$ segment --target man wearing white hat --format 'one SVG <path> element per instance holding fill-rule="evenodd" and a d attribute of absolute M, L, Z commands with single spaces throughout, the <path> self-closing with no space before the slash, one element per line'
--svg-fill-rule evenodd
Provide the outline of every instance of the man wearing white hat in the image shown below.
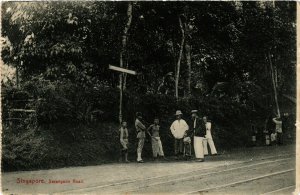
<path fill-rule="evenodd" d="M 200 118 L 198 117 L 197 112 L 198 112 L 197 110 L 193 110 L 191 111 L 192 117 L 192 125 L 194 133 L 194 149 L 196 160 L 199 162 L 203 162 L 204 160 L 204 155 L 203 140 L 206 134 L 206 129 L 204 121 Z"/>
<path fill-rule="evenodd" d="M 176 119 L 172 124 L 170 128 L 171 132 L 175 139 L 175 154 L 178 158 L 178 155 L 183 153 L 183 138 L 185 134 L 185 133 L 189 128 L 189 127 L 186 122 L 186 121 L 181 118 L 182 116 L 182 112 L 179 110 L 177 110 L 175 116 L 176 114 Z"/>

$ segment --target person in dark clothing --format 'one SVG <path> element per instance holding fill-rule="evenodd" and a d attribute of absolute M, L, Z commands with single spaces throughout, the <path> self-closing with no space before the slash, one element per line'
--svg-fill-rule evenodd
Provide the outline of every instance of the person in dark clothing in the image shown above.
<path fill-rule="evenodd" d="M 191 128 L 192 126 L 194 137 L 194 149 L 195 153 L 196 161 L 200 162 L 204 162 L 204 155 L 203 140 L 206 134 L 206 127 L 204 122 L 203 119 L 198 117 L 197 110 L 192 110 L 192 122 L 190 125 Z"/>

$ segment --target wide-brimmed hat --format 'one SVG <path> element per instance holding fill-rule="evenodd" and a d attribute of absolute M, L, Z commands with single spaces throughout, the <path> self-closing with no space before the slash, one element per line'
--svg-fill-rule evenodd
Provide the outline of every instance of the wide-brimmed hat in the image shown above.
<path fill-rule="evenodd" d="M 177 110 L 175 115 L 177 116 L 178 115 L 182 115 L 182 112 L 179 110 Z"/>
<path fill-rule="evenodd" d="M 193 110 L 191 111 L 192 115 L 193 113 L 197 113 L 199 111 L 197 110 Z"/>

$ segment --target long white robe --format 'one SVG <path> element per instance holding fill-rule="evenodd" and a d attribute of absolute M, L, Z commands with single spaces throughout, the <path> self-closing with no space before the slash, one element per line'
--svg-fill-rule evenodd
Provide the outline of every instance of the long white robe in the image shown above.
<path fill-rule="evenodd" d="M 211 150 L 212 155 L 213 154 L 217 154 L 216 147 L 215 147 L 213 139 L 211 133 L 211 124 L 212 123 L 208 122 L 206 124 L 206 137 L 203 141 L 204 147 L 204 155 L 208 155 L 208 151 L 207 144 L 208 143 Z"/>
<path fill-rule="evenodd" d="M 203 159 L 204 158 L 204 154 L 203 141 L 203 137 L 194 136 L 194 146 L 195 156 L 198 160 L 199 158 Z"/>

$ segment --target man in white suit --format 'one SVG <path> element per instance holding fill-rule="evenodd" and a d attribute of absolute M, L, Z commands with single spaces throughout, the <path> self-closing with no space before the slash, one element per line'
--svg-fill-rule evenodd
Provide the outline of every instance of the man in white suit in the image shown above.
<path fill-rule="evenodd" d="M 211 122 L 208 121 L 206 116 L 204 116 L 203 119 L 204 122 L 206 127 L 206 134 L 205 138 L 203 142 L 204 146 L 204 155 L 208 155 L 208 151 L 207 144 L 208 142 L 211 152 L 212 155 L 217 155 L 217 153 L 214 143 L 211 133 Z"/>
<path fill-rule="evenodd" d="M 171 132 L 175 139 L 174 147 L 175 151 L 175 154 L 176 158 L 179 158 L 179 155 L 182 154 L 183 154 L 183 140 L 185 133 L 189 128 L 189 127 L 184 119 L 180 118 L 182 117 L 182 112 L 179 110 L 177 110 L 175 116 L 176 114 L 176 119 L 172 124 L 170 128 Z"/>

